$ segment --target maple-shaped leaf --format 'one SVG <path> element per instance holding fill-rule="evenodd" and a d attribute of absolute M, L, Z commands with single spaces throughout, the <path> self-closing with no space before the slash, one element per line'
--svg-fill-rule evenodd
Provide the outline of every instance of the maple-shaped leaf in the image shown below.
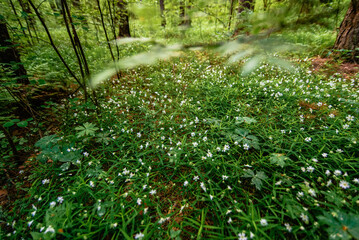
<path fill-rule="evenodd" d="M 268 178 L 264 172 L 262 171 L 260 171 L 255 174 L 252 170 L 248 169 L 243 171 L 245 172 L 242 175 L 242 177 L 251 178 L 251 184 L 256 186 L 255 187 L 259 190 L 261 190 L 262 184 L 263 186 L 263 181 L 267 179 Z"/>
<path fill-rule="evenodd" d="M 272 153 L 270 157 L 270 161 L 272 164 L 276 164 L 282 167 L 282 168 L 286 165 L 286 161 L 290 159 L 291 158 L 289 158 L 283 154 L 279 153 Z"/>
<path fill-rule="evenodd" d="M 84 122 L 83 126 L 76 127 L 75 129 L 80 132 L 77 133 L 77 135 L 78 137 L 87 136 L 89 135 L 94 136 L 96 131 L 99 129 L 92 123 L 87 123 L 89 122 L 85 123 Z"/>
<path fill-rule="evenodd" d="M 331 213 L 326 212 L 325 211 L 323 216 L 319 216 L 318 218 L 320 223 L 330 226 L 326 229 L 330 237 L 334 235 L 336 239 L 359 239 L 359 218 L 358 214 L 332 211 Z"/>
<path fill-rule="evenodd" d="M 244 123 L 242 122 L 249 124 L 258 122 L 253 118 L 247 117 L 238 117 L 237 116 L 236 121 L 237 119 L 236 124 Z"/>

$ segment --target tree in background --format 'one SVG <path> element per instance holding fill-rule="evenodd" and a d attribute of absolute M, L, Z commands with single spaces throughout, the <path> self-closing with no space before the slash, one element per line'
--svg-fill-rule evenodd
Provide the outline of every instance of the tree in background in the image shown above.
<path fill-rule="evenodd" d="M 118 36 L 119 38 L 124 37 L 131 37 L 130 31 L 129 20 L 129 13 L 127 7 L 127 2 L 124 0 L 118 0 L 117 4 L 118 10 L 118 11 L 115 15 L 116 20 L 120 21 L 119 22 L 119 32 Z"/>
<path fill-rule="evenodd" d="M 30 83 L 27 77 L 27 73 L 24 67 L 21 62 L 20 57 L 10 37 L 4 17 L 0 15 L 0 63 L 6 68 L 4 69 L 8 69 L 13 72 L 14 77 L 16 77 L 17 81 L 17 83 L 25 84 L 29 84 Z"/>
<path fill-rule="evenodd" d="M 161 21 L 161 26 L 164 27 L 166 26 L 166 19 L 164 13 L 165 9 L 165 5 L 164 0 L 160 0 L 159 3 L 160 7 Z"/>
<path fill-rule="evenodd" d="M 233 34 L 234 36 L 238 35 L 241 30 L 242 30 L 241 27 L 242 20 L 240 19 L 242 12 L 247 11 L 254 11 L 255 0 L 238 0 L 239 6 L 238 4 L 237 14 L 238 18 L 239 18 L 237 23 L 235 27 L 234 33 Z"/>
<path fill-rule="evenodd" d="M 252 10 L 253 12 L 254 8 L 254 4 L 255 6 L 254 0 L 239 0 L 238 13 L 239 14 L 245 10 Z"/>
<path fill-rule="evenodd" d="M 32 29 L 35 34 L 35 35 L 38 39 L 36 27 L 36 21 L 34 17 L 29 4 L 27 0 L 18 0 L 21 7 L 23 11 L 23 14 L 25 14 L 25 18 L 27 25 L 28 30 L 31 37 L 31 30 L 29 29 Z"/>
<path fill-rule="evenodd" d="M 359 63 L 359 0 L 352 0 L 343 21 L 340 26 L 338 34 L 336 41 L 334 45 L 334 49 L 341 50 L 350 50 L 350 60 L 354 62 Z"/>
<path fill-rule="evenodd" d="M 188 11 L 189 9 L 190 11 L 192 3 L 191 0 L 186 4 L 186 1 L 182 0 L 179 5 L 179 13 L 181 21 L 179 25 L 181 26 L 185 26 L 187 27 L 191 26 L 191 21 L 190 17 L 186 11 L 186 7 Z"/>

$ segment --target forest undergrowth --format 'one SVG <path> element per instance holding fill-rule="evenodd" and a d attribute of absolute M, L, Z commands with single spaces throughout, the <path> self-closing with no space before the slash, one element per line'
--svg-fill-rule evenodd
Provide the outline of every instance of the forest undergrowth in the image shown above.
<path fill-rule="evenodd" d="M 45 103 L 57 125 L 34 144 L 36 150 L 21 167 L 13 180 L 17 191 L 22 191 L 22 195 L 14 201 L 3 202 L 0 216 L 2 220 L 0 234 L 10 239 L 176 239 L 340 239 L 359 238 L 358 109 L 358 78 L 345 78 L 339 74 L 324 75 L 311 71 L 309 59 L 297 60 L 292 72 L 265 64 L 245 77 L 236 65 L 226 65 L 223 57 L 204 51 L 192 51 L 181 57 L 121 72 L 121 79 L 112 78 L 97 89 L 99 106 L 84 102 L 81 90 L 56 103 Z M 1 137 L 4 158 L 9 153 L 5 138 Z M 29 129 L 33 121 L 29 120 L 29 125 L 22 126 Z"/>

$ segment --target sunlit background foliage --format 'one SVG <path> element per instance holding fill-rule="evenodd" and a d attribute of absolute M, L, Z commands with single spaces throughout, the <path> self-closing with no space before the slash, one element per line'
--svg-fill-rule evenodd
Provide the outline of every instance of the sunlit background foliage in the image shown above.
<path fill-rule="evenodd" d="M 13 1 L 17 17 L 7 1 L 0 2 L 0 8 L 30 80 L 29 87 L 20 86 L 9 72 L 2 70 L 1 89 L 1 124 L 5 130 L 0 135 L 1 150 L 0 179 L 4 186 L 0 193 L 0 237 L 7 239 L 286 239 L 359 239 L 358 106 L 358 73 L 348 76 L 335 72 L 314 72 L 310 63 L 314 57 L 331 58 L 339 64 L 345 61 L 347 52 L 333 50 L 338 28 L 351 1 L 312 1 L 308 0 L 256 1 L 252 8 L 238 13 L 238 2 L 221 0 L 165 1 L 163 17 L 157 1 L 149 0 L 127 2 L 131 38 L 114 36 L 110 14 L 119 7 L 107 6 L 114 1 L 99 1 L 104 19 L 102 23 L 97 1 L 80 1 L 80 8 L 70 7 L 72 19 L 88 64 L 89 74 L 79 73 L 86 65 L 78 59 L 60 12 L 53 9 L 48 1 L 33 1 L 53 38 L 53 45 L 34 11 L 30 15 L 36 19 L 36 30 L 19 27 L 19 20 L 25 27 L 29 17 L 17 1 Z M 14 162 L 14 153 L 6 134 L 10 136 L 21 156 L 21 163 Z M 55 45 L 74 76 L 66 68 L 54 50 Z M 185 4 L 185 20 L 180 14 L 180 4 Z M 180 23 L 190 18 L 190 25 Z M 228 14 L 234 2 L 232 15 Z M 162 26 L 164 16 L 167 24 Z"/>

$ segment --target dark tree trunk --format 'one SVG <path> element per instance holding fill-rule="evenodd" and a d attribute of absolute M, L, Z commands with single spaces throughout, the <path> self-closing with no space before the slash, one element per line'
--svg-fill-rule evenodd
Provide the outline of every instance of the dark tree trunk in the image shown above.
<path fill-rule="evenodd" d="M 80 9 L 80 0 L 72 0 L 72 4 L 74 8 L 76 8 Z"/>
<path fill-rule="evenodd" d="M 267 11 L 269 8 L 269 4 L 268 0 L 263 0 L 263 7 L 264 11 Z"/>
<path fill-rule="evenodd" d="M 55 12 L 59 11 L 58 10 L 56 5 L 54 1 L 53 0 L 49 0 L 49 2 L 51 9 Z"/>
<path fill-rule="evenodd" d="M 191 20 L 188 14 L 188 12 L 186 14 L 186 7 L 188 11 L 189 9 L 190 11 L 191 7 L 191 2 L 190 0 L 187 6 L 186 5 L 185 0 L 181 1 L 180 2 L 180 6 L 179 6 L 181 22 L 180 21 L 180 26 L 184 26 L 189 27 L 191 26 Z"/>
<path fill-rule="evenodd" d="M 32 29 L 34 32 L 36 37 L 38 37 L 37 34 L 36 25 L 36 21 L 33 15 L 29 4 L 27 0 L 19 0 L 19 2 L 23 11 L 27 14 L 26 18 L 28 21 L 28 27 Z"/>
<path fill-rule="evenodd" d="M 164 27 L 166 26 L 166 19 L 164 13 L 165 9 L 165 5 L 164 0 L 160 0 L 159 3 L 160 7 L 161 21 L 161 26 Z"/>
<path fill-rule="evenodd" d="M 254 8 L 254 0 L 239 0 L 238 13 L 244 12 L 242 11 L 249 9 L 247 10 L 252 10 L 253 12 Z"/>
<path fill-rule="evenodd" d="M 62 16 L 63 13 L 63 9 L 61 4 L 61 0 L 55 0 L 55 5 L 56 3 L 57 8 Z"/>
<path fill-rule="evenodd" d="M 127 8 L 127 3 L 123 0 L 118 0 L 117 4 L 118 8 L 118 12 L 116 18 L 118 18 L 119 22 L 119 32 L 118 36 L 119 38 L 124 37 L 131 37 L 130 31 L 129 20 L 129 14 Z"/>
<path fill-rule="evenodd" d="M 17 79 L 17 83 L 25 84 L 29 84 L 30 83 L 26 75 L 27 75 L 26 71 L 24 67 L 21 62 L 20 57 L 17 51 L 12 42 L 7 28 L 6 23 L 3 19 L 0 19 L 0 63 L 4 65 L 5 68 L 10 70 L 14 73 L 13 74 Z"/>
<path fill-rule="evenodd" d="M 83 29 L 89 29 L 89 25 L 87 20 L 85 12 L 84 13 L 82 6 L 83 2 L 83 0 L 81 4 L 81 1 L 82 0 L 71 0 L 72 6 L 73 6 L 73 10 L 70 11 L 72 11 L 78 16 L 77 19 L 78 21 L 79 19 L 82 25 Z M 87 36 L 86 34 L 85 37 Z"/>
<path fill-rule="evenodd" d="M 28 38 L 26 33 L 24 29 L 25 29 L 22 24 L 20 19 L 18 15 L 15 7 L 12 1 L 13 0 L 9 0 L 10 5 L 19 24 L 20 28 L 24 35 L 26 37 L 29 44 L 32 45 L 32 44 L 29 38 Z"/>
<path fill-rule="evenodd" d="M 350 60 L 354 62 L 359 63 L 359 0 L 352 0 L 349 7 L 347 12 L 340 26 L 338 34 L 336 41 L 334 45 L 334 49 L 342 50 L 343 49 L 351 51 L 350 56 Z"/>
<path fill-rule="evenodd" d="M 239 4 L 237 11 L 239 18 L 237 23 L 236 24 L 235 29 L 233 35 L 233 36 L 237 36 L 243 28 L 241 25 L 242 20 L 240 19 L 240 15 L 243 11 L 248 10 L 249 10 L 253 11 L 254 9 L 255 1 L 253 0 L 238 0 Z"/>
<path fill-rule="evenodd" d="M 234 4 L 235 0 L 231 0 L 230 4 L 229 15 L 228 29 L 232 28 L 231 27 L 231 25 L 233 13 Z"/>

